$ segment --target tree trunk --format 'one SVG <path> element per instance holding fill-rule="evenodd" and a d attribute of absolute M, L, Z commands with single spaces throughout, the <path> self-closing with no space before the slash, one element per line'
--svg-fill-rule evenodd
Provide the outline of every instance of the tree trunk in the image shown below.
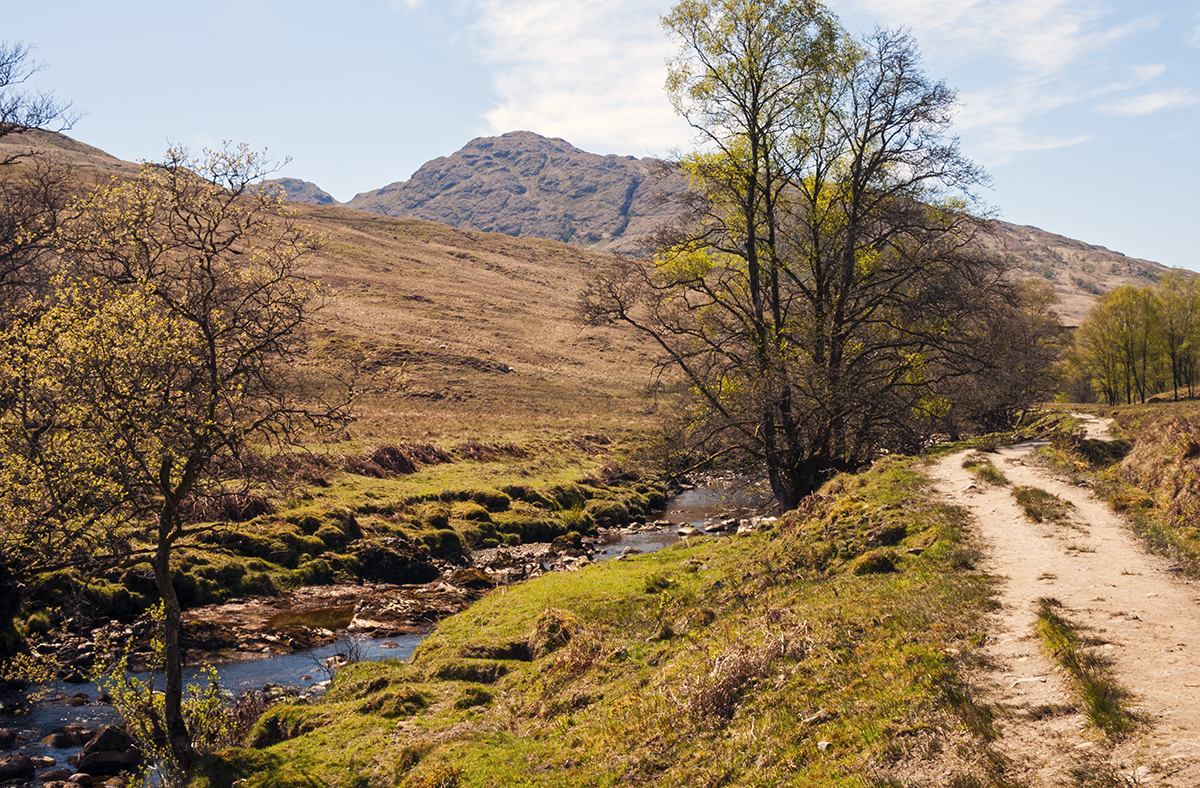
<path fill-rule="evenodd" d="M 159 544 L 153 563 L 156 582 L 164 608 L 163 632 L 162 633 L 165 659 L 164 718 L 170 751 L 181 768 L 188 771 L 195 760 L 195 755 L 182 711 L 183 684 L 182 679 L 182 657 L 180 645 L 181 617 L 181 608 L 173 586 L 170 565 L 170 542 L 160 536 Z"/>

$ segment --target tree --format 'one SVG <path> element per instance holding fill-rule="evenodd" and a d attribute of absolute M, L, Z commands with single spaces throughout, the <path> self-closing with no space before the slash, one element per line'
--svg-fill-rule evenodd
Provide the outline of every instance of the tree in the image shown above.
<path fill-rule="evenodd" d="M 29 130 L 57 124 L 59 132 L 70 128 L 76 118 L 69 103 L 63 103 L 51 93 L 45 91 L 31 92 L 20 89 L 32 76 L 42 70 L 43 66 L 31 59 L 31 48 L 20 42 L 12 43 L 0 42 L 0 141 L 9 136 L 23 133 Z M 10 153 L 0 159 L 0 166 L 10 164 L 28 154 L 22 153 Z"/>
<path fill-rule="evenodd" d="M 54 235 L 71 186 L 70 172 L 43 160 L 21 168 L 13 166 L 30 156 L 29 150 L 0 154 L 0 314 L 6 315 L 21 299 L 44 293 L 48 278 Z M 43 66 L 31 60 L 31 50 L 25 44 L 0 42 L 0 142 L 35 129 L 53 125 L 60 131 L 70 128 L 76 117 L 69 103 L 63 103 L 47 92 L 32 93 L 21 89 L 22 85 Z"/>
<path fill-rule="evenodd" d="M 916 45 L 906 33 L 880 30 L 860 42 L 851 42 L 822 4 L 804 0 L 682 0 L 662 22 L 681 50 L 670 66 L 667 87 L 677 111 L 695 127 L 705 148 L 680 162 L 692 183 L 681 222 L 658 233 L 653 261 L 626 260 L 591 284 L 583 307 L 590 320 L 622 320 L 652 337 L 663 351 L 665 364 L 683 373 L 697 400 L 695 426 L 709 440 L 737 446 L 765 464 L 775 497 L 787 509 L 835 472 L 856 468 L 883 449 L 913 448 L 941 427 L 950 407 L 942 395 L 949 381 L 991 368 L 964 327 L 1019 302 L 1002 259 L 975 253 L 972 242 L 986 224 L 968 214 L 972 189 L 986 180 L 982 172 L 960 154 L 956 140 L 946 137 L 956 96 L 921 73 Z"/>
<path fill-rule="evenodd" d="M 1152 288 L 1126 285 L 1102 295 L 1079 328 L 1077 342 L 1082 348 L 1087 370 L 1099 392 L 1109 404 L 1142 402 L 1162 388 L 1154 382 L 1161 356 L 1157 298 Z"/>
<path fill-rule="evenodd" d="M 241 146 L 191 157 L 184 148 L 171 148 L 162 164 L 145 164 L 136 180 L 114 180 L 71 205 L 72 215 L 58 239 L 67 264 L 58 289 L 8 335 L 6 383 L 6 457 L 10 479 L 29 479 L 26 533 L 38 537 L 21 542 L 27 553 L 54 539 L 62 551 L 103 548 L 108 560 L 150 560 L 164 609 L 165 677 L 164 726 L 173 755 L 185 768 L 194 758 L 182 710 L 182 663 L 179 642 L 181 610 L 172 581 L 171 551 L 199 529 L 188 516 L 201 502 L 245 491 L 242 463 L 250 449 L 289 440 L 302 424 L 331 424 L 346 418 L 345 404 L 314 408 L 300 401 L 288 370 L 304 349 L 304 329 L 318 303 L 318 290 L 299 268 L 315 241 L 276 195 L 255 185 L 274 170 L 264 157 Z M 70 479 L 59 478 L 55 464 L 64 456 L 72 461 Z"/>
<path fill-rule="evenodd" d="M 1167 272 L 1159 282 L 1156 290 L 1163 344 L 1169 361 L 1173 397 L 1177 402 L 1179 389 L 1186 384 L 1190 397 L 1194 392 L 1197 347 L 1200 343 L 1200 278 L 1179 270 L 1172 270 Z"/>

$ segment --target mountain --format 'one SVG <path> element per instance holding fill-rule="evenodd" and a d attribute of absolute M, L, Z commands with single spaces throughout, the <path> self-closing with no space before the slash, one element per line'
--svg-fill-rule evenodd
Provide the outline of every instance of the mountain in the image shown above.
<path fill-rule="evenodd" d="M 411 179 L 357 195 L 347 206 L 383 216 L 420 218 L 462 229 L 501 233 L 506 236 L 558 240 L 595 251 L 632 251 L 639 248 L 639 239 L 673 216 L 672 208 L 654 197 L 684 188 L 682 177 L 659 177 L 657 160 L 587 153 L 563 141 L 522 131 L 474 140 L 457 153 L 425 164 Z M 1157 280 L 1168 267 L 1030 226 L 996 222 L 994 234 L 984 242 L 997 253 L 1011 255 L 1017 279 L 1043 279 L 1053 284 L 1060 300 L 1058 310 L 1067 325 L 1078 325 L 1099 295 L 1126 284 L 1145 285 Z M 138 167 L 61 134 L 37 131 L 4 140 L 0 154 L 33 147 L 58 160 L 94 169 L 100 174 L 130 174 Z M 292 201 L 322 207 L 338 207 L 338 203 L 316 185 L 296 179 L 278 179 Z M 510 245 L 500 235 L 487 242 L 501 249 Z M 336 214 L 352 226 L 353 211 Z M 484 242 L 472 236 L 471 247 Z M 562 255 L 577 254 L 563 246 Z"/>
<path fill-rule="evenodd" d="M 527 131 L 515 131 L 496 137 L 475 139 L 451 156 L 438 158 L 422 166 L 410 179 L 357 195 L 347 204 L 351 207 L 395 217 L 421 218 L 462 228 L 523 237 L 539 237 L 607 251 L 618 251 L 638 247 L 637 240 L 671 217 L 673 209 L 654 200 L 656 194 L 683 187 L 683 179 L 676 173 L 661 181 L 655 177 L 658 160 L 587 153 L 560 139 L 547 138 Z"/>
<path fill-rule="evenodd" d="M 461 228 L 556 240 L 601 251 L 636 251 L 645 247 L 640 240 L 675 215 L 671 206 L 655 198 L 685 188 L 683 178 L 677 173 L 663 177 L 661 161 L 587 153 L 560 139 L 550 139 L 524 130 L 496 137 L 475 139 L 455 154 L 428 162 L 410 179 L 357 195 L 348 206 L 388 216 L 421 218 Z M 1067 325 L 1076 325 L 1083 319 L 1098 295 L 1125 284 L 1145 284 L 1155 281 L 1168 267 L 1032 227 L 996 221 L 994 235 L 984 242 L 992 250 L 1012 256 L 1017 279 L 1043 279 L 1053 284 L 1060 298 L 1059 311 Z"/>

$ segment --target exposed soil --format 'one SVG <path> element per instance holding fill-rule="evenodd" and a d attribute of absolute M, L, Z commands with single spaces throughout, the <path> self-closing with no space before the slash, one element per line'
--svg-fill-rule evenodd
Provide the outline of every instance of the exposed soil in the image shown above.
<path fill-rule="evenodd" d="M 1145 553 L 1124 521 L 1087 489 L 1034 464 L 1031 453 L 1038 443 L 1026 443 L 989 455 L 1012 484 L 999 487 L 979 480 L 961 466 L 966 452 L 944 458 L 932 468 L 938 490 L 953 502 L 971 509 L 989 553 L 982 569 L 1005 579 L 1000 598 L 1001 608 L 990 620 L 983 656 L 989 666 L 977 680 L 998 712 L 1001 737 L 994 747 L 1013 761 L 1011 776 L 1031 785 L 1200 785 L 1200 588 L 1180 576 L 1166 559 Z M 1064 617 L 1081 626 L 1096 648 L 1111 657 L 1116 678 L 1134 697 L 1134 707 L 1144 720 L 1142 728 L 1122 741 L 1110 742 L 1081 713 L 1065 676 L 1043 652 L 1035 628 L 1037 601 L 1044 596 L 1060 600 Z M 1074 504 L 1068 524 L 1032 523 L 1013 499 L 1012 488 L 1018 485 L 1036 486 Z M 1091 422 L 1088 437 L 1103 437 L 1107 424 Z M 1084 770 L 1092 775 L 1090 783 L 1081 776 Z"/>

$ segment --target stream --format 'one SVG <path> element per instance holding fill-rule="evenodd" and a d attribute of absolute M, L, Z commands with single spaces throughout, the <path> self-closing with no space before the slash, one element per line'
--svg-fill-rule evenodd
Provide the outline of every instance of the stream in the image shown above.
<path fill-rule="evenodd" d="M 304 696 L 318 695 L 323 689 L 321 682 L 329 677 L 321 662 L 346 650 L 350 638 L 360 660 L 407 659 L 424 638 L 424 634 L 407 634 L 384 638 L 357 636 L 345 633 L 339 641 L 308 651 L 280 654 L 232 662 L 216 663 L 221 688 L 233 698 L 251 690 L 258 693 L 268 684 L 297 689 Z M 52 757 L 60 767 L 80 748 L 52 749 L 41 742 L 42 738 L 66 725 L 78 725 L 90 728 L 121 723 L 120 715 L 111 705 L 96 702 L 101 692 L 95 683 L 67 684 L 59 682 L 44 689 L 48 697 L 31 704 L 28 712 L 0 718 L 0 728 L 9 727 L 21 737 L 14 750 L 32 757 Z M 701 527 L 721 510 L 731 506 L 754 506 L 756 500 L 739 495 L 730 496 L 726 490 L 696 488 L 686 490 L 671 498 L 656 522 L 658 527 L 634 531 L 615 531 L 601 534 L 590 560 L 599 561 L 615 558 L 627 553 L 650 553 L 679 541 L 678 528 L 685 526 Z M 207 681 L 200 673 L 202 665 L 193 665 L 184 680 L 191 685 Z M 66 701 L 78 693 L 86 695 L 89 700 L 85 705 L 69 706 Z M 151 676 L 143 673 L 133 674 L 144 681 Z"/>

